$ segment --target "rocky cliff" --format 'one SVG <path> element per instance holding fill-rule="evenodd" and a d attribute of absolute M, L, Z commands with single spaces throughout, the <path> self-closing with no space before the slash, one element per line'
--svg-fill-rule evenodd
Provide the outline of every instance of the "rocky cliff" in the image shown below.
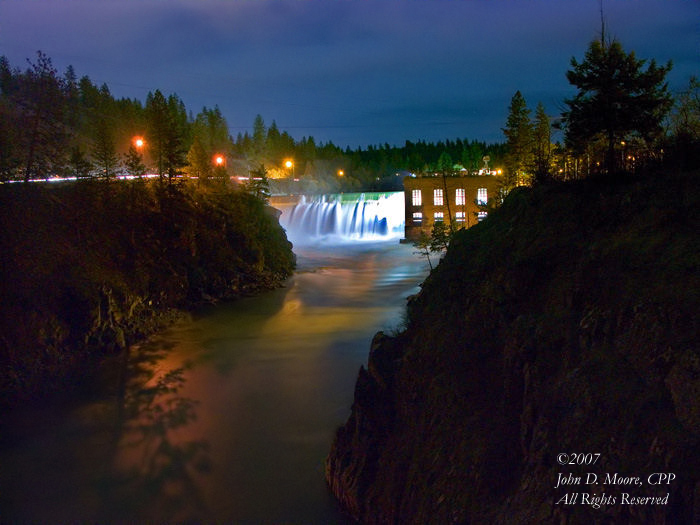
<path fill-rule="evenodd" d="M 372 344 L 367 368 L 360 369 L 351 416 L 338 432 L 326 464 L 328 484 L 350 514 L 364 523 L 700 523 L 700 346 L 698 337 L 700 232 L 697 174 L 650 180 L 592 180 L 514 191 L 488 220 L 456 236 L 444 258 L 409 303 L 407 329 L 393 337 L 378 333 Z"/>

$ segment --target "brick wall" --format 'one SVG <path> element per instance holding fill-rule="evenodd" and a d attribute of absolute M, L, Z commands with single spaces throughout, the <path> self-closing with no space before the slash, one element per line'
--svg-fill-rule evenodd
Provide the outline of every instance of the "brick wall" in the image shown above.
<path fill-rule="evenodd" d="M 405 236 L 407 240 L 416 240 L 423 229 L 429 235 L 435 221 L 440 219 L 439 214 L 442 213 L 442 219 L 448 226 L 452 221 L 457 228 L 474 226 L 478 221 L 478 213 L 484 211 L 484 206 L 477 206 L 477 199 L 485 195 L 489 204 L 498 194 L 501 179 L 496 176 L 485 176 L 437 177 L 404 178 L 405 214 Z M 458 189 L 463 196 L 463 202 L 458 195 Z M 438 199 L 442 193 L 442 202 Z M 439 190 L 437 196 L 434 190 Z"/>

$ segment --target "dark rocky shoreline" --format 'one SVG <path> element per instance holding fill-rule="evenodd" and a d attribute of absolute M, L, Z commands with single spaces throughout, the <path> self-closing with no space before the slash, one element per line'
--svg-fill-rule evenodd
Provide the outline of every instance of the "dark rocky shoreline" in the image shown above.
<path fill-rule="evenodd" d="M 0 185 L 0 297 L 3 306 L 0 321 L 0 409 L 27 402 L 47 401 L 92 381 L 104 363 L 108 363 L 134 343 L 159 330 L 187 312 L 193 312 L 206 305 L 250 295 L 281 286 L 292 273 L 295 262 L 291 248 L 273 210 L 241 188 L 220 183 L 168 185 L 143 181 L 110 183 L 87 181 L 59 186 Z"/>

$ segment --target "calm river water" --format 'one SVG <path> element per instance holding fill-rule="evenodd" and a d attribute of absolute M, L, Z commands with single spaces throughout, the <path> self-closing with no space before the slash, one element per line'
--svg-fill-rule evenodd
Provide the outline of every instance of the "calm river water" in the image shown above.
<path fill-rule="evenodd" d="M 416 292 L 427 271 L 427 262 L 413 254 L 413 247 L 393 240 L 297 248 L 298 270 L 283 289 L 216 308 L 201 317 L 178 324 L 132 351 L 124 398 L 111 397 L 60 409 L 47 409 L 16 415 L 10 435 L 0 436 L 0 522 L 166 522 L 190 520 L 232 523 L 347 523 L 325 487 L 323 467 L 335 430 L 348 417 L 358 368 L 366 362 L 372 335 L 379 330 L 390 330 L 400 325 L 406 297 Z"/>

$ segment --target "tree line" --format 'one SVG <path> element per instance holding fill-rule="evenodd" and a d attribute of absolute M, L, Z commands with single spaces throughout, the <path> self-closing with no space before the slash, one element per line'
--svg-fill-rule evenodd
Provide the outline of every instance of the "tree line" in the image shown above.
<path fill-rule="evenodd" d="M 505 189 L 555 178 L 570 179 L 605 172 L 632 171 L 670 164 L 682 169 L 697 167 L 700 142 L 700 84 L 695 77 L 675 99 L 670 95 L 665 78 L 672 64 L 659 66 L 625 51 L 619 42 L 602 37 L 590 43 L 582 62 L 572 58 L 567 80 L 579 90 L 573 98 L 564 101 L 565 109 L 554 119 L 539 102 L 533 116 L 520 90 L 511 99 L 503 134 L 506 142 L 490 144 L 466 138 L 433 142 L 407 141 L 401 146 L 382 144 L 352 149 L 315 141 L 312 136 L 296 140 L 273 121 L 268 127 L 260 114 L 253 121 L 252 132 L 230 136 L 228 123 L 218 107 L 202 109 L 194 116 L 175 93 L 167 96 L 159 90 L 148 93 L 145 101 L 114 97 L 106 84 L 97 87 L 86 75 L 79 79 L 71 65 L 61 75 L 41 51 L 24 71 L 10 65 L 6 57 L 0 57 L 0 181 L 61 176 L 111 178 L 121 173 L 137 176 L 152 172 L 164 180 L 186 175 L 200 179 L 236 175 L 299 179 L 304 191 L 399 190 L 405 173 L 451 175 L 475 172 L 489 162 L 492 167 L 503 167 Z M 563 131 L 564 143 L 551 141 L 554 128 Z"/>
<path fill-rule="evenodd" d="M 299 178 L 309 191 L 326 191 L 400 189 L 403 172 L 421 173 L 436 170 L 449 159 L 450 169 L 479 169 L 485 154 L 497 159 L 504 156 L 504 145 L 463 139 L 428 142 L 406 142 L 403 146 L 377 145 L 352 150 L 306 137 L 296 140 L 274 122 L 268 126 L 259 114 L 253 122 L 252 133 L 240 133 L 234 138 L 230 135 L 228 123 L 218 107 L 204 108 L 194 116 L 176 94 L 166 95 L 159 90 L 148 93 L 145 102 L 135 99 L 114 97 L 106 84 L 98 86 L 87 76 L 78 78 L 72 65 L 61 75 L 45 53 L 38 52 L 25 70 L 12 66 L 5 56 L 0 58 L 0 181 L 25 180 L 55 176 L 84 178 L 97 177 L 109 180 L 119 174 L 140 176 L 150 171 L 166 181 L 184 175 L 201 179 L 234 175 L 268 175 L 272 178 Z"/>

